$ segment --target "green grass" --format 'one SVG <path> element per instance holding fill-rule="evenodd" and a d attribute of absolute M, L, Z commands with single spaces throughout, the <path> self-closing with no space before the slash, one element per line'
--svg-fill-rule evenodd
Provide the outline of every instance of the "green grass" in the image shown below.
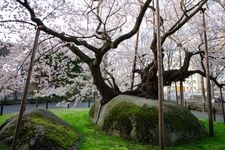
<path fill-rule="evenodd" d="M 74 127 L 76 131 L 80 134 L 81 138 L 80 145 L 80 150 L 157 150 L 159 149 L 155 146 L 150 146 L 146 144 L 142 144 L 131 141 L 124 140 L 120 138 L 116 137 L 110 136 L 101 131 L 93 124 L 89 121 L 88 114 L 88 109 L 56 109 L 51 111 L 66 121 Z M 186 142 L 176 146 L 173 146 L 165 148 L 165 150 L 225 150 L 225 126 L 221 123 L 215 123 L 215 137 L 210 138 L 210 137 L 195 140 Z M 6 115 L 0 116 L 0 125 L 5 120 L 10 117 L 14 115 L 12 114 L 8 114 L 10 115 Z M 7 150 L 7 148 L 3 146 L 5 145 L 0 145 L 0 150 Z M 207 125 L 206 121 L 203 121 L 206 125 L 207 127 Z"/>

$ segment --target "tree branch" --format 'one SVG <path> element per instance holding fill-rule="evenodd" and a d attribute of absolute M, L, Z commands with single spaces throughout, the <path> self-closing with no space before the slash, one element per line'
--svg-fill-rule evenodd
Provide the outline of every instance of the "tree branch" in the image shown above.
<path fill-rule="evenodd" d="M 195 7 L 192 7 L 193 10 L 196 6 L 197 7 L 190 15 L 186 15 L 184 14 L 188 12 L 185 12 L 179 20 L 164 34 L 161 41 L 162 45 L 165 42 L 166 38 L 174 33 L 179 29 L 187 22 L 196 14 L 201 10 L 203 5 L 208 1 L 206 0 L 202 0 L 202 1 L 198 3 Z M 187 10 L 187 11 L 191 11 L 189 10 L 191 9 Z"/>
<path fill-rule="evenodd" d="M 111 73 L 105 69 L 104 70 L 110 77 L 113 83 L 113 88 L 118 91 L 120 92 L 119 88 L 116 83 L 115 79 Z M 110 81 L 109 80 L 109 82 L 110 82 Z"/>
<path fill-rule="evenodd" d="M 78 48 L 78 47 L 71 43 L 67 43 L 65 46 L 67 47 L 76 55 L 82 60 L 86 63 L 89 64 L 91 62 L 91 58 L 89 57 Z"/>
<path fill-rule="evenodd" d="M 188 71 L 187 75 L 190 76 L 197 73 L 203 76 L 204 77 L 206 77 L 205 73 L 200 70 L 190 70 L 192 71 Z M 219 87 L 222 85 L 215 79 L 217 78 L 215 78 L 211 76 L 210 75 L 210 80 L 211 80 Z"/>
<path fill-rule="evenodd" d="M 30 22 L 21 20 L 2 20 L 4 21 L 0 21 L 0 23 L 6 23 L 13 22 L 17 22 L 27 24 L 34 26 L 36 26 L 36 25 Z"/>
<path fill-rule="evenodd" d="M 148 8 L 148 7 L 152 0 L 147 0 L 143 6 L 137 18 L 136 17 L 136 22 L 134 26 L 131 31 L 119 37 L 112 43 L 111 47 L 113 48 L 117 48 L 118 45 L 123 41 L 130 38 L 138 32 L 136 31 L 138 31 L 142 21 L 145 13 Z"/>
<path fill-rule="evenodd" d="M 40 30 L 41 30 L 49 34 L 59 38 L 64 41 L 71 42 L 72 42 L 79 46 L 80 45 L 81 45 L 96 53 L 100 50 L 99 49 L 89 44 L 88 43 L 87 41 L 83 40 L 78 40 L 75 36 L 71 36 L 67 34 L 61 33 L 59 33 L 51 29 L 46 26 L 45 25 L 41 20 L 41 19 L 37 17 L 34 11 L 30 6 L 28 2 L 26 0 L 23 2 L 20 0 L 15 0 L 18 2 L 24 7 L 27 9 L 30 14 L 31 18 L 31 20 L 37 24 L 38 27 L 39 25 Z"/>

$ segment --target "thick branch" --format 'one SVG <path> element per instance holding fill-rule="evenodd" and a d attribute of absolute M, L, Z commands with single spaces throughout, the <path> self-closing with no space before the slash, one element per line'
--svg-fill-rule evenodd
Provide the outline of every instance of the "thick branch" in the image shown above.
<path fill-rule="evenodd" d="M 110 72 L 105 69 L 104 70 L 110 77 L 113 83 L 113 88 L 117 90 L 118 91 L 120 91 L 118 86 L 117 85 L 114 77 Z"/>
<path fill-rule="evenodd" d="M 206 77 L 205 73 L 200 70 L 192 70 L 187 72 L 189 73 L 186 75 L 190 76 L 197 73 L 205 77 Z M 210 80 L 212 80 L 219 88 L 221 85 L 217 80 L 217 79 L 211 76 L 210 75 Z"/>
<path fill-rule="evenodd" d="M 91 59 L 84 53 L 76 46 L 73 44 L 67 43 L 69 44 L 64 45 L 67 47 L 76 55 L 83 61 L 88 64 L 91 62 Z"/>
<path fill-rule="evenodd" d="M 194 52 L 191 52 L 185 51 L 185 57 L 183 62 L 183 66 L 180 68 L 186 71 L 188 71 L 188 70 L 190 63 L 191 57 L 195 55 L 205 53 L 203 51 L 199 51 L 192 53 Z"/>
<path fill-rule="evenodd" d="M 142 21 L 145 13 L 148 8 L 148 7 L 152 0 L 147 0 L 143 6 L 137 18 L 136 17 L 136 22 L 134 26 L 131 31 L 117 38 L 112 44 L 112 48 L 117 48 L 118 45 L 123 41 L 130 38 L 138 32 L 136 31 L 138 31 Z"/>
<path fill-rule="evenodd" d="M 162 38 L 161 43 L 163 44 L 168 36 L 172 35 L 174 33 L 178 30 L 187 22 L 196 14 L 201 10 L 203 5 L 207 2 L 207 0 L 203 0 L 196 5 L 197 8 L 189 15 L 185 15 L 186 11 L 179 20 L 165 33 Z M 190 11 L 189 9 L 188 11 Z"/>
<path fill-rule="evenodd" d="M 183 81 L 190 76 L 194 74 L 200 74 L 202 76 L 206 77 L 205 73 L 200 70 L 194 70 L 186 71 L 174 69 L 172 70 L 164 71 L 163 73 L 164 81 L 164 85 L 166 86 L 171 85 L 172 82 L 177 81 Z M 221 86 L 216 79 L 217 78 L 215 78 L 211 76 L 210 75 L 210 80 L 212 80 L 216 85 L 220 87 Z"/>
<path fill-rule="evenodd" d="M 41 20 L 41 19 L 37 17 L 33 9 L 32 9 L 27 1 L 23 2 L 19 0 L 16 1 L 18 2 L 27 9 L 30 14 L 31 18 L 31 20 L 37 24 L 41 30 L 49 34 L 59 38 L 64 41 L 71 42 L 72 42 L 79 46 L 80 45 L 81 45 L 96 53 L 97 53 L 99 49 L 87 43 L 87 41 L 83 40 L 78 40 L 76 37 L 64 34 L 65 33 L 59 33 L 51 29 L 46 26 L 45 25 Z"/>
<path fill-rule="evenodd" d="M 203 51 L 198 51 L 194 53 L 189 52 L 185 51 L 185 56 L 183 64 L 180 69 L 175 69 L 164 71 L 163 75 L 164 77 L 164 84 L 166 85 L 170 85 L 172 82 L 177 81 L 183 81 L 191 75 L 195 73 L 194 71 L 192 74 L 192 71 L 188 71 L 189 66 L 190 62 L 192 56 L 199 54 L 203 53 L 201 52 Z"/>

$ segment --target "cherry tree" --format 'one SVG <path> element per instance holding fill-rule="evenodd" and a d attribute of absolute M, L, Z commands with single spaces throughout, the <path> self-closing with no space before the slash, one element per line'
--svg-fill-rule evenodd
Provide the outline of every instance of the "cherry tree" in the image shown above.
<path fill-rule="evenodd" d="M 30 11 L 23 11 L 19 13 L 24 15 L 23 19 L 27 21 L 29 15 L 31 15 L 32 20 L 36 23 L 41 30 L 58 38 L 69 43 L 64 44 L 83 61 L 88 64 L 93 76 L 94 82 L 102 96 L 104 100 L 101 102 L 105 103 L 113 97 L 119 94 L 120 92 L 117 87 L 112 88 L 107 85 L 104 81 L 104 79 L 101 73 L 100 66 L 104 54 L 112 48 L 116 48 L 121 42 L 133 36 L 137 31 L 148 5 L 152 1 L 148 1 L 145 5 L 145 9 L 141 10 L 141 11 L 138 17 L 138 20 L 134 28 L 128 34 L 124 34 L 116 38 L 112 41 L 111 36 L 116 35 L 116 31 L 126 22 L 125 12 L 121 12 L 122 7 L 117 8 L 115 7 L 118 3 L 118 1 L 101 1 L 97 3 L 90 1 L 85 3 L 86 7 L 81 10 L 78 8 L 73 11 L 69 9 L 63 9 L 67 6 L 70 8 L 75 5 L 81 5 L 82 2 L 75 3 L 69 2 L 64 2 L 63 8 L 58 2 L 54 1 L 55 5 L 51 3 L 47 3 L 40 1 L 33 3 L 29 3 L 26 1 L 17 1 L 12 5 L 19 9 L 25 8 Z M 55 23 L 54 27 L 48 26 L 48 21 L 55 17 L 56 11 L 61 15 L 59 19 L 64 17 L 66 23 L 79 19 L 81 22 L 84 18 L 91 18 L 93 22 L 91 22 L 86 25 L 81 24 L 81 26 L 76 27 L 75 24 L 69 24 L 69 28 L 67 28 L 70 33 L 74 33 L 74 30 L 76 36 L 61 32 L 59 26 Z M 117 16 L 111 14 L 117 14 L 118 16 L 122 16 L 122 19 L 118 20 L 118 22 L 115 21 L 115 23 L 108 26 L 107 22 L 109 22 L 116 19 Z M 46 14 L 42 11 L 48 8 L 53 5 L 52 12 Z M 67 18 L 68 14 L 77 14 L 72 18 Z M 87 35 L 88 30 L 95 33 L 91 35 Z M 79 33 L 79 28 L 84 28 L 83 33 Z M 105 14 L 99 14 L 106 10 L 110 10 Z M 89 43 L 83 39 L 87 39 L 91 42 Z M 95 55 L 96 57 L 94 60 L 91 56 Z M 34 7 L 37 7 L 37 11 L 34 11 Z M 119 25 L 120 26 L 112 27 L 112 25 Z M 37 5 L 39 4 L 43 3 L 43 5 Z M 84 53 L 86 49 L 88 52 Z M 93 38 L 97 40 L 95 42 Z M 97 45 L 101 47 L 97 48 Z M 124 2 L 123 4 L 123 5 L 127 2 Z M 85 34 L 88 36 L 84 36 Z M 82 45 L 82 49 L 80 48 Z"/>
<path fill-rule="evenodd" d="M 36 65 L 34 67 L 34 72 L 32 80 L 33 85 L 36 87 L 35 94 L 36 97 L 57 96 L 65 97 L 71 100 L 80 100 L 84 97 L 93 94 L 89 92 L 91 90 L 92 86 L 91 82 L 91 77 L 87 70 L 87 66 L 84 64 L 69 51 L 64 48 L 60 48 L 60 50 L 56 50 L 49 53 L 38 58 Z"/>
<path fill-rule="evenodd" d="M 22 78 L 18 76 L 18 69 L 17 71 L 20 62 L 23 58 L 24 54 L 22 53 L 26 53 L 22 47 L 21 45 L 4 42 L 1 42 L 1 46 L 0 48 L 2 53 L 1 54 L 3 55 L 0 55 L 0 71 L 1 69 L 0 76 L 0 86 L 1 84 L 0 91 L 0 96 L 3 97 L 8 96 L 14 92 L 16 90 L 21 91 L 21 89 L 23 85 L 23 80 Z M 13 57 L 17 59 L 12 59 Z"/>
<path fill-rule="evenodd" d="M 102 96 L 101 105 L 105 104 L 123 91 L 119 85 L 121 83 L 117 79 L 122 73 L 118 70 L 119 62 L 125 55 L 131 53 L 131 49 L 128 45 L 122 54 L 126 42 L 130 43 L 133 37 L 140 29 L 141 37 L 147 34 L 147 41 L 144 46 L 146 50 L 143 54 L 139 54 L 140 58 L 140 67 L 133 71 L 140 73 L 140 83 L 136 89 L 125 93 L 157 99 L 157 64 L 156 35 L 154 31 L 153 13 L 155 9 L 151 4 L 152 0 L 147 0 L 143 3 L 137 0 L 128 1 L 126 0 L 121 1 L 115 0 L 104 0 L 94 1 L 90 0 L 80 1 L 47 1 L 39 0 L 35 1 L 19 0 L 14 1 L 3 1 L 5 9 L 3 14 L 7 14 L 1 16 L 1 22 L 7 29 L 30 28 L 35 25 L 43 32 L 62 42 L 63 47 L 66 47 L 88 65 L 93 78 L 93 82 Z M 204 70 L 194 69 L 196 70 L 189 70 L 191 58 L 199 54 L 204 57 L 202 50 L 196 52 L 197 44 L 200 38 L 192 38 L 198 30 L 199 24 L 195 23 L 190 26 L 194 21 L 199 20 L 197 16 L 204 5 L 206 4 L 207 0 L 197 1 L 192 1 L 174 0 L 170 1 L 162 0 L 161 27 L 161 37 L 162 53 L 166 52 L 171 40 L 177 46 L 188 38 L 187 42 L 181 46 L 186 50 L 183 53 L 183 59 L 181 67 L 164 69 L 164 85 L 169 85 L 175 81 L 182 81 L 193 74 L 198 73 L 205 76 Z M 122 67 L 125 73 L 131 71 L 131 67 Z M 113 62 L 105 68 L 102 61 L 104 60 L 108 63 Z M 210 8 L 215 6 L 217 2 L 210 1 Z M 15 21 L 23 24 L 18 26 L 12 23 Z M 128 58 L 126 63 L 123 62 L 125 66 L 132 60 Z M 146 64 L 141 60 L 146 59 Z M 111 66 L 117 63 L 114 68 Z M 113 59 L 119 58 L 118 61 Z M 146 24 L 143 23 L 145 19 Z M 129 78 L 129 75 L 125 77 Z"/>
<path fill-rule="evenodd" d="M 85 90 L 88 91 L 93 87 L 90 83 L 91 76 L 85 72 L 87 67 L 83 65 L 78 58 L 66 49 L 60 46 L 61 41 L 53 40 L 49 40 L 53 37 L 46 35 L 41 35 L 41 40 L 38 44 L 38 49 L 37 56 L 35 62 L 33 74 L 31 82 L 30 95 L 37 97 L 44 97 L 53 95 L 62 96 L 69 95 L 66 93 L 74 91 L 72 97 L 70 93 L 69 99 L 74 100 L 74 96 L 78 96 L 80 101 L 82 97 L 87 96 L 88 92 L 84 96 Z M 1 83 L 1 97 L 9 96 L 16 91 L 22 93 L 28 67 L 28 58 L 30 54 L 31 44 L 24 45 L 14 44 L 6 42 L 2 42 L 1 45 L 1 75 L 0 79 Z M 61 58 L 59 57 L 64 56 Z"/>

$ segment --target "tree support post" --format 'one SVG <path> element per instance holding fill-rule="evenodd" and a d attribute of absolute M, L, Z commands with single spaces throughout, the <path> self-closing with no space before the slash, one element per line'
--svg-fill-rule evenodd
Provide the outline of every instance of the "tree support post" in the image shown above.
<path fill-rule="evenodd" d="M 46 99 L 46 110 L 48 110 L 48 99 Z"/>
<path fill-rule="evenodd" d="M 40 34 L 40 30 L 38 26 L 37 28 L 33 47 L 31 54 L 31 59 L 30 61 L 28 73 L 25 86 L 22 100 L 21 101 L 20 111 L 19 114 L 17 122 L 15 131 L 12 144 L 12 150 L 16 150 L 17 141 L 19 134 L 20 127 L 22 123 L 22 121 L 23 115 L 25 111 L 26 105 L 27 96 L 30 83 L 30 78 L 31 80 L 32 71 L 35 57 L 36 49 L 37 51 L 38 39 Z"/>
<path fill-rule="evenodd" d="M 180 80 L 180 104 L 182 108 L 184 106 L 183 101 L 184 103 L 184 96 L 183 91 L 184 93 L 183 88 L 183 82 L 184 81 Z M 182 57 L 181 50 L 179 47 L 179 62 L 181 68 L 182 66 Z"/>
<path fill-rule="evenodd" d="M 216 121 L 216 109 L 214 107 L 212 110 L 213 116 L 213 120 Z"/>
<path fill-rule="evenodd" d="M 161 45 L 160 28 L 160 22 L 159 5 L 159 0 L 156 0 L 156 11 L 157 33 L 156 32 L 157 38 L 157 56 L 158 74 L 158 115 L 159 133 L 159 148 L 162 149 L 164 148 L 164 124 L 163 107 L 163 81 L 162 66 L 162 62 Z"/>
<path fill-rule="evenodd" d="M 37 109 L 38 107 L 38 98 L 36 96 L 36 98 L 35 101 L 36 99 L 35 106 Z"/>
<path fill-rule="evenodd" d="M 3 115 L 3 111 L 4 103 L 5 102 L 1 101 L 1 110 L 0 115 L 2 116 Z"/>
<path fill-rule="evenodd" d="M 175 81 L 175 87 L 176 99 L 176 103 L 179 104 L 178 97 L 177 84 Z"/>
<path fill-rule="evenodd" d="M 91 102 L 89 97 L 88 102 L 88 108 L 90 108 L 90 104 Z"/>
<path fill-rule="evenodd" d="M 139 38 L 139 32 L 138 30 L 136 37 L 135 49 L 134 56 L 133 64 L 132 69 L 131 84 L 131 92 L 133 89 L 134 85 L 135 71 L 136 67 L 137 55 L 138 48 Z"/>
<path fill-rule="evenodd" d="M 212 114 L 212 110 L 211 93 L 210 79 L 209 62 L 208 48 L 207 41 L 206 28 L 205 19 L 205 10 L 207 9 L 203 8 L 202 8 L 201 12 L 203 21 L 203 34 L 204 44 L 205 58 L 205 62 L 206 78 L 206 83 L 207 95 L 208 111 L 208 115 L 209 131 L 209 136 L 214 136 L 214 128 Z"/>
<path fill-rule="evenodd" d="M 225 118 L 224 105 L 224 101 L 222 91 L 222 87 L 220 87 L 220 91 L 221 103 L 222 109 L 223 121 L 225 125 Z"/>

